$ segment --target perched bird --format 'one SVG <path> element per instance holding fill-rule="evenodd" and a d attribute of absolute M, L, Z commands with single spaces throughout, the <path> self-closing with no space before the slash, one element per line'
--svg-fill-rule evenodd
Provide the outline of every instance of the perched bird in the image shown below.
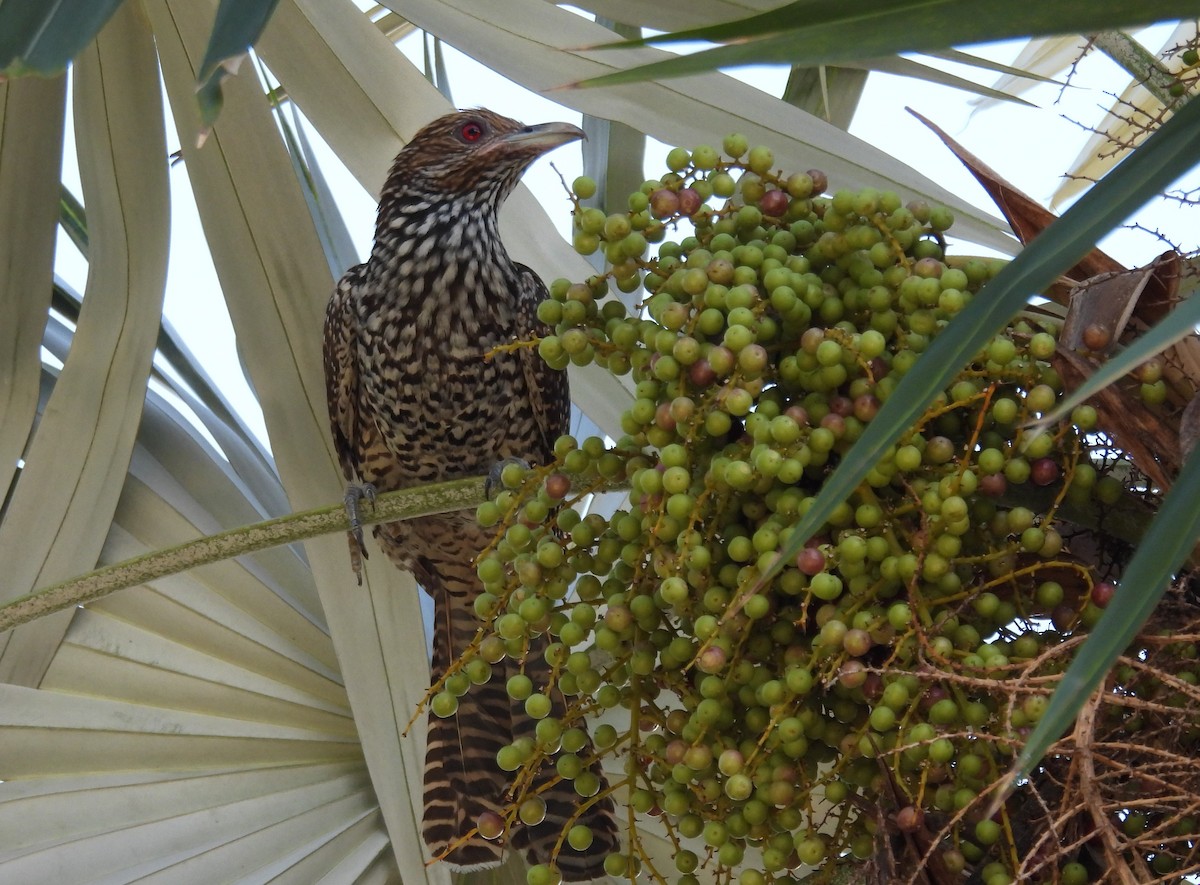
<path fill-rule="evenodd" d="M 343 275 L 328 305 L 324 335 L 324 360 L 333 439 L 347 480 L 383 491 L 489 473 L 498 462 L 514 458 L 537 464 L 551 460 L 553 441 L 568 429 L 569 403 L 566 373 L 550 369 L 530 347 L 490 354 L 494 347 L 546 332 L 535 313 L 547 290 L 531 269 L 513 261 L 500 239 L 496 214 L 528 166 L 543 153 L 584 136 L 582 130 L 565 122 L 527 126 L 486 109 L 450 113 L 425 126 L 396 157 L 382 191 L 371 258 Z M 486 812 L 503 813 L 511 776 L 498 767 L 495 753 L 518 736 L 534 733 L 521 703 L 508 698 L 505 681 L 523 668 L 536 683 L 548 667 L 536 642 L 522 661 L 507 659 L 494 667 L 491 680 L 462 696 L 456 715 L 443 719 L 430 715 L 426 756 L 423 837 L 432 853 L 460 869 L 480 869 L 501 863 L 507 846 L 523 851 L 531 863 L 556 863 L 565 881 L 582 881 L 603 875 L 603 858 L 617 846 L 612 800 L 602 795 L 576 821 L 592 828 L 593 844 L 580 852 L 564 842 L 556 859 L 551 856 L 564 824 L 588 802 L 565 780 L 543 790 L 548 812 L 540 825 L 517 824 L 499 839 L 463 838 Z M 482 589 L 473 561 L 490 539 L 468 511 L 375 526 L 374 536 L 393 563 L 411 572 L 435 601 L 432 671 L 438 677 L 473 639 L 479 625 L 472 604 Z M 560 715 L 565 703 L 555 690 L 554 704 Z M 541 781 L 553 779 L 553 766 L 545 767 Z"/>

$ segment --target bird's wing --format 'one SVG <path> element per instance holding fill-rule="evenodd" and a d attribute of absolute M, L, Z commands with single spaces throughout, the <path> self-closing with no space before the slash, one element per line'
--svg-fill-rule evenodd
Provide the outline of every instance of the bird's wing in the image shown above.
<path fill-rule="evenodd" d="M 365 264 L 351 269 L 341 278 L 327 306 L 323 342 L 324 365 L 329 415 L 334 446 L 345 477 L 350 482 L 359 481 L 356 443 L 359 438 L 358 427 L 358 364 L 354 345 L 357 329 L 357 323 L 353 299 L 353 290 L 360 280 Z"/>
<path fill-rule="evenodd" d="M 555 440 L 570 430 L 570 401 L 567 372 L 550 368 L 533 347 L 518 350 L 530 392 L 530 398 L 541 433 L 544 448 L 542 459 L 551 459 Z M 519 303 L 519 334 L 541 337 L 552 334 L 553 330 L 537 318 L 537 307 L 549 295 L 546 286 L 530 268 L 518 264 L 520 284 Z"/>

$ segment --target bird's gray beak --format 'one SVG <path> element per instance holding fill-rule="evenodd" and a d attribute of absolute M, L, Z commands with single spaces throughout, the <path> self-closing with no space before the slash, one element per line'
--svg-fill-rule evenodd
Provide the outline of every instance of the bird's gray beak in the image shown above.
<path fill-rule="evenodd" d="M 547 151 L 572 141 L 586 138 L 584 131 L 575 125 L 563 122 L 552 122 L 543 124 L 528 126 L 518 131 L 504 136 L 499 143 L 507 147 L 540 152 Z"/>

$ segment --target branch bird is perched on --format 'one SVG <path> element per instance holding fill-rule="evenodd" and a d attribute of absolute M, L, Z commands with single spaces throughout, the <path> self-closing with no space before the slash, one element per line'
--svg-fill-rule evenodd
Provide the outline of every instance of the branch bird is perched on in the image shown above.
<path fill-rule="evenodd" d="M 347 479 L 383 491 L 488 473 L 500 460 L 515 458 L 538 464 L 551 460 L 553 442 L 568 429 L 569 403 L 566 373 L 550 369 L 529 347 L 487 356 L 497 345 L 546 332 L 535 316 L 546 287 L 530 269 L 513 261 L 500 241 L 496 214 L 526 168 L 542 153 L 584 136 L 578 127 L 560 122 L 530 127 L 483 109 L 447 114 L 424 127 L 395 159 L 383 189 L 370 259 L 346 272 L 328 304 L 323 352 L 334 443 Z M 533 643 L 523 661 L 507 658 L 494 667 L 491 679 L 462 697 L 456 715 L 442 719 L 430 715 L 426 757 L 423 837 L 433 854 L 464 870 L 500 864 L 508 845 L 524 852 L 532 863 L 556 863 L 564 879 L 575 882 L 602 876 L 604 857 L 617 846 L 611 799 L 595 800 L 579 817 L 593 832 L 592 846 L 580 852 L 564 842 L 558 857 L 551 857 L 564 825 L 585 802 L 566 780 L 545 788 L 546 819 L 535 827 L 519 823 L 501 839 L 464 838 L 484 813 L 503 813 L 510 779 L 496 764 L 496 752 L 516 737 L 533 734 L 533 724 L 506 691 L 507 678 L 524 668 L 536 684 L 545 684 L 544 643 Z M 436 678 L 468 646 L 478 627 L 472 604 L 482 589 L 473 561 L 490 539 L 469 513 L 459 512 L 376 526 L 374 536 L 393 563 L 412 572 L 436 602 L 432 668 Z M 564 713 L 564 701 L 554 690 L 555 716 Z M 552 779 L 554 768 L 547 766 L 540 781 Z"/>

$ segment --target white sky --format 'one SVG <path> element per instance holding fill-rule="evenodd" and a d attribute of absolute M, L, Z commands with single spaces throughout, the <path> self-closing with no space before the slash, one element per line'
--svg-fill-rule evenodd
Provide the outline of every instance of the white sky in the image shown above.
<path fill-rule="evenodd" d="M 982 189 L 934 135 L 904 109 L 908 105 L 931 119 L 1011 182 L 1039 201 L 1047 201 L 1089 134 L 1067 118 L 1095 124 L 1112 101 L 1104 90 L 1121 87 L 1129 78 L 1101 54 L 1093 53 L 1078 67 L 1072 87 L 1064 92 L 1054 85 L 1042 85 L 1023 96 L 1039 107 L 998 104 L 971 115 L 970 97 L 956 90 L 889 75 L 872 74 L 850 132 L 880 147 L 971 202 L 996 213 Z M 193 245 L 204 241 L 184 166 L 171 169 L 173 202 L 172 243 L 165 313 L 214 380 L 264 439 L 261 417 L 238 364 L 234 338 L 209 255 Z M 578 122 L 579 114 L 519 87 L 447 46 L 446 55 L 454 101 L 459 107 L 486 106 L 528 122 L 559 120 Z M 360 257 L 368 253 L 374 221 L 375 204 L 311 130 L 322 171 L 334 190 Z M 580 152 L 566 147 L 537 162 L 524 179 L 566 233 L 570 229 L 569 206 L 552 162 L 569 182 L 580 170 Z M 1120 230 L 1100 245 L 1126 264 L 1145 263 L 1164 250 L 1162 244 L 1145 233 Z M 1138 216 L 1144 224 L 1170 232 L 1188 248 L 1198 245 L 1189 235 L 1195 219 L 1184 219 L 1181 207 L 1162 203 Z M 82 292 L 87 268 L 65 237 L 60 236 L 58 273 Z M 787 75 L 784 68 L 755 67 L 729 72 L 778 96 Z M 1008 43 L 977 49 L 978 54 L 1009 63 L 1021 44 Z M 669 147 L 652 141 L 647 150 L 647 171 L 656 175 Z M 403 40 L 401 47 L 416 65 L 423 64 L 420 34 Z M 1144 42 L 1155 50 L 1171 29 L 1159 27 L 1143 34 Z M 77 172 L 69 162 L 64 167 L 64 183 L 79 194 Z M 725 132 L 713 132 L 711 141 L 718 145 Z M 990 83 L 990 75 L 966 75 Z M 243 65 L 243 77 L 254 69 Z"/>

